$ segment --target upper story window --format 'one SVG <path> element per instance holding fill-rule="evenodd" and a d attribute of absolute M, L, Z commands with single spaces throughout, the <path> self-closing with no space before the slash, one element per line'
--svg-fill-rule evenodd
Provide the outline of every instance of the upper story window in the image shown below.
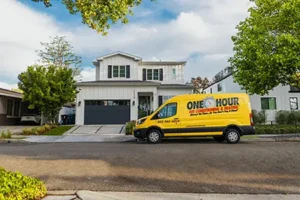
<path fill-rule="evenodd" d="M 163 69 L 143 69 L 143 79 L 144 81 L 149 80 L 147 81 L 156 80 L 163 81 Z"/>
<path fill-rule="evenodd" d="M 210 88 L 210 92 L 212 95 L 212 88 Z"/>
<path fill-rule="evenodd" d="M 173 79 L 176 79 L 176 68 L 173 68 L 172 71 Z"/>
<path fill-rule="evenodd" d="M 290 97 L 290 109 L 293 110 L 298 110 L 298 101 L 297 97 Z"/>
<path fill-rule="evenodd" d="M 108 65 L 108 78 L 130 78 L 130 66 L 128 65 Z"/>
<path fill-rule="evenodd" d="M 223 88 L 221 83 L 220 82 L 217 86 L 217 88 L 218 92 L 224 91 L 223 90 Z"/>

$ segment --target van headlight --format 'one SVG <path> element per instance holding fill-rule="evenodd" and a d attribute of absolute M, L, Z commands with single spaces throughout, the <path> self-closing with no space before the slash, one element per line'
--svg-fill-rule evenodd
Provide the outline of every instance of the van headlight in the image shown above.
<path fill-rule="evenodd" d="M 137 123 L 135 124 L 140 125 L 144 123 L 146 119 L 141 119 L 137 120 Z"/>

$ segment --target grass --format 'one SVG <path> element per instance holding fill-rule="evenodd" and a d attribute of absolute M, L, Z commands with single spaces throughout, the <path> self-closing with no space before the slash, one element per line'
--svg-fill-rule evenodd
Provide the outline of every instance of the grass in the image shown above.
<path fill-rule="evenodd" d="M 55 136 L 59 136 L 62 135 L 73 127 L 74 126 L 60 126 L 58 127 L 53 129 L 49 131 L 44 134 L 41 135 Z"/>
<path fill-rule="evenodd" d="M 241 138 L 252 139 L 260 138 L 256 135 L 244 135 L 246 136 L 241 136 L 243 137 Z"/>

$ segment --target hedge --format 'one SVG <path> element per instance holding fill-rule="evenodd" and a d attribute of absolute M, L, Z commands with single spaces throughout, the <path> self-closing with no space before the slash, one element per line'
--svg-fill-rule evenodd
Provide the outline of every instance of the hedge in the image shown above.
<path fill-rule="evenodd" d="M 127 122 L 126 127 L 125 126 L 126 135 L 132 135 L 133 134 L 133 130 L 135 126 L 136 122 L 137 121 L 132 120 L 134 121 Z"/>
<path fill-rule="evenodd" d="M 43 182 L 37 179 L 25 176 L 18 172 L 10 172 L 5 170 L 4 168 L 0 167 L 0 200 L 33 200 L 40 199 L 46 195 L 47 191 L 47 190 Z"/>
<path fill-rule="evenodd" d="M 300 133 L 300 126 L 299 128 L 293 127 L 274 127 L 276 126 L 272 127 L 271 126 L 269 127 L 255 127 L 256 131 L 256 134 L 289 134 Z"/>
<path fill-rule="evenodd" d="M 53 129 L 58 127 L 58 125 L 54 124 L 48 125 L 50 124 L 46 124 L 46 125 L 38 127 L 33 128 L 29 129 L 31 128 L 26 128 L 22 130 L 23 135 L 42 135 Z"/>

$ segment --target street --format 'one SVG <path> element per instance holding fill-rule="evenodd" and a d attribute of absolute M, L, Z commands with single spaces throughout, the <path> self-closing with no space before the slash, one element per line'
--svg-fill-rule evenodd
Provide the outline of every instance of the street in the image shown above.
<path fill-rule="evenodd" d="M 273 194 L 300 194 L 300 172 L 299 168 L 300 160 L 300 142 L 244 142 L 234 145 L 225 143 L 219 144 L 211 140 L 169 140 L 157 145 L 151 145 L 144 143 L 129 142 L 123 143 L 50 143 L 44 144 L 4 143 L 0 144 L 0 162 L 2 167 L 13 171 L 17 170 L 26 175 L 39 178 L 45 182 L 48 190 L 78 190 L 111 191 L 154 192 L 206 193 Z"/>

